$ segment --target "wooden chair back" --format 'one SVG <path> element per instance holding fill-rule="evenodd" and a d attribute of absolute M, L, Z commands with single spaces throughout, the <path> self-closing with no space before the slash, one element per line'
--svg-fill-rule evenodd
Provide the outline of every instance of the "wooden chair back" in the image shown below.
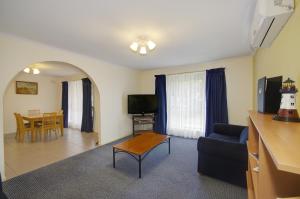
<path fill-rule="evenodd" d="M 21 114 L 17 113 L 14 113 L 16 120 L 17 126 L 17 130 L 20 131 L 24 131 L 26 128 L 24 124 L 23 117 L 22 118 Z"/>
<path fill-rule="evenodd" d="M 57 122 L 58 128 L 61 123 L 63 121 L 58 117 L 57 118 Z M 57 116 L 62 116 L 63 114 L 63 110 L 60 110 L 57 112 Z"/>
<path fill-rule="evenodd" d="M 14 113 L 15 118 L 16 120 L 17 134 L 19 133 L 19 124 L 18 113 Z"/>
<path fill-rule="evenodd" d="M 23 142 L 24 140 L 24 136 L 25 132 L 30 132 L 31 129 L 30 126 L 25 125 L 22 115 L 18 113 L 14 113 L 16 120 L 17 126 L 16 139 L 19 141 Z"/>
<path fill-rule="evenodd" d="M 57 117 L 57 113 L 55 112 L 51 113 L 45 113 L 43 114 L 43 118 L 42 125 L 44 129 L 55 129 L 56 127 Z"/>

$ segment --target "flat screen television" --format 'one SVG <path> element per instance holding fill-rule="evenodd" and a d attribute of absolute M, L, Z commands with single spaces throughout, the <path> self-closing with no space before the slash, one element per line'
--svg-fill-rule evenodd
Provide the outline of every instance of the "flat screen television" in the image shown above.
<path fill-rule="evenodd" d="M 152 113 L 156 113 L 158 104 L 156 95 L 150 94 L 144 94 L 142 95 L 128 95 L 128 114 L 143 114 Z"/>
<path fill-rule="evenodd" d="M 257 92 L 258 104 L 258 111 L 264 113 L 269 113 L 276 114 L 280 107 L 281 97 L 280 88 L 281 90 L 282 82 L 282 76 L 280 76 L 276 77 L 268 78 L 264 77 L 258 80 L 258 88 Z"/>
<path fill-rule="evenodd" d="M 281 95 L 280 90 L 282 86 L 282 76 L 279 76 L 277 77 L 268 78 L 267 80 L 266 91 L 266 96 L 267 96 L 265 100 L 266 100 L 265 103 L 266 104 L 265 111 L 267 113 L 271 113 L 276 114 L 278 111 L 280 107 L 281 99 Z"/>

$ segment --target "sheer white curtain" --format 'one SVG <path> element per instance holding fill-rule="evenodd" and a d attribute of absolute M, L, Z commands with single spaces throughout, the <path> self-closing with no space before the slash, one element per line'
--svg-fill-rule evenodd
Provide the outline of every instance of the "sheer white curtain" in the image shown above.
<path fill-rule="evenodd" d="M 83 106 L 83 94 L 82 81 L 80 80 L 76 81 L 69 81 L 68 84 L 68 122 L 69 128 L 80 129 L 81 129 L 82 118 Z"/>
<path fill-rule="evenodd" d="M 196 72 L 194 73 L 186 73 L 182 74 L 170 75 L 166 76 L 167 107 L 167 134 L 172 135 L 179 136 L 189 138 L 199 138 L 200 136 L 204 136 L 205 126 L 205 72 Z"/>

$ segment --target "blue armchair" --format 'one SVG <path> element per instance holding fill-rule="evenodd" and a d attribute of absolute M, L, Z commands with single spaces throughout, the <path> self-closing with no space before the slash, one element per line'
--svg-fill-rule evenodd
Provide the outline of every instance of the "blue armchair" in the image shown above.
<path fill-rule="evenodd" d="M 197 147 L 198 151 L 198 172 L 219 179 L 239 186 L 246 187 L 246 172 L 248 163 L 248 154 L 247 149 L 246 142 L 248 138 L 248 128 L 244 126 L 233 125 L 225 124 L 215 124 L 212 132 L 206 137 L 201 137 L 198 139 L 198 143 Z"/>

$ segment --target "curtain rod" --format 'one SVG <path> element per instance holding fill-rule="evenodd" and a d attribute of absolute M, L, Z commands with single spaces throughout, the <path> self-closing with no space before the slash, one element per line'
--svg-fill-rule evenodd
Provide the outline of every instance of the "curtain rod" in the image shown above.
<path fill-rule="evenodd" d="M 207 70 L 203 70 L 199 71 L 196 71 L 186 72 L 172 73 L 167 73 L 169 74 L 166 73 L 165 75 L 176 75 L 185 74 L 196 73 L 200 72 L 204 72 Z"/>
<path fill-rule="evenodd" d="M 168 73 L 164 74 L 167 76 L 168 75 L 175 75 L 184 74 L 195 73 L 200 72 L 204 72 L 208 70 L 209 70 L 211 69 L 207 69 L 203 70 L 195 71 L 186 72 L 172 73 Z M 210 68 L 213 69 L 218 69 L 216 68 Z M 226 69 L 224 66 L 224 71 Z"/>

